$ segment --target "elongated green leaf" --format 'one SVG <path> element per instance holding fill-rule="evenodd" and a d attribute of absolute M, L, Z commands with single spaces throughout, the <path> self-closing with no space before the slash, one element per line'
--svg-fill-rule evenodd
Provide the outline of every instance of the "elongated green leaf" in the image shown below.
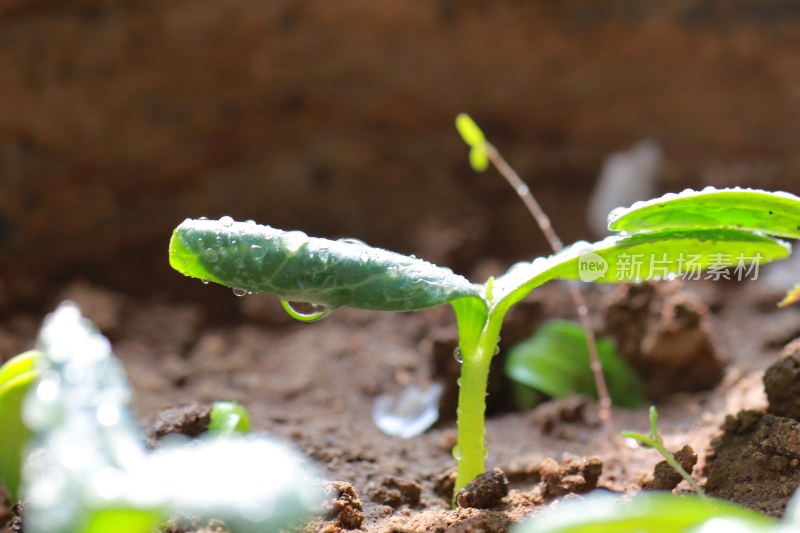
<path fill-rule="evenodd" d="M 513 533 L 669 533 L 688 531 L 713 519 L 730 519 L 757 532 L 772 525 L 777 525 L 777 521 L 746 508 L 722 500 L 702 499 L 693 495 L 675 495 L 663 492 L 640 492 L 628 501 L 599 493 L 595 493 L 582 500 L 564 501 L 556 508 L 528 519 L 513 529 Z"/>
<path fill-rule="evenodd" d="M 679 194 L 670 194 L 651 200 L 636 203 L 628 208 L 618 208 L 609 215 L 609 230 L 628 232 L 658 230 L 666 228 L 730 228 L 754 231 L 787 238 L 800 238 L 800 198 L 789 193 L 740 188 L 720 189 L 709 187 L 701 191 L 687 190 Z"/>
<path fill-rule="evenodd" d="M 25 396 L 41 374 L 38 365 L 38 361 L 41 356 L 40 352 L 30 351 L 19 355 L 6 362 L 0 369 L 0 426 L 4 435 L 0 440 L 0 481 L 9 491 L 13 503 L 18 499 L 21 479 L 21 467 L 23 459 L 23 451 L 30 434 L 29 430 L 22 420 L 22 407 Z"/>
<path fill-rule="evenodd" d="M 170 265 L 183 274 L 251 292 L 273 293 L 288 301 L 306 302 L 332 307 L 348 306 L 366 309 L 392 311 L 411 311 L 433 307 L 464 297 L 480 297 L 480 288 L 453 272 L 422 260 L 346 240 L 336 241 L 311 237 L 297 231 L 287 232 L 253 223 L 239 223 L 225 217 L 219 221 L 186 219 L 174 232 L 170 244 Z"/>
<path fill-rule="evenodd" d="M 581 325 L 571 321 L 553 320 L 544 324 L 529 338 L 513 347 L 509 352 L 505 364 L 506 374 L 513 380 L 533 388 L 555 398 L 561 398 L 571 394 L 579 393 L 597 397 L 596 385 L 591 370 L 586 335 Z M 615 404 L 626 407 L 638 407 L 646 401 L 642 379 L 617 355 L 613 341 L 598 337 L 596 344 L 611 398 Z"/>
<path fill-rule="evenodd" d="M 708 229 L 690 230 L 668 229 L 659 231 L 622 236 L 613 236 L 594 244 L 577 243 L 550 257 L 537 259 L 530 263 L 519 263 L 494 282 L 495 307 L 505 310 L 523 298 L 535 288 L 552 279 L 578 279 L 603 283 L 631 282 L 652 279 L 667 279 L 678 277 L 685 279 L 756 279 L 758 272 L 758 265 L 787 257 L 790 251 L 789 245 L 775 239 L 745 231 L 726 229 Z"/>

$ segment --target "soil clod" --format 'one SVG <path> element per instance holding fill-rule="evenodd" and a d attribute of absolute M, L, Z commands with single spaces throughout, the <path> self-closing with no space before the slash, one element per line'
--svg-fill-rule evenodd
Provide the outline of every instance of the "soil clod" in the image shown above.
<path fill-rule="evenodd" d="M 387 505 L 395 509 L 403 505 L 414 506 L 420 503 L 421 489 L 420 484 L 414 481 L 409 481 L 396 478 L 393 476 L 385 476 L 377 486 L 373 486 L 368 489 L 369 496 L 375 501 L 382 504 Z"/>
<path fill-rule="evenodd" d="M 683 478 L 680 474 L 676 471 L 664 460 L 655 465 L 653 478 L 645 482 L 642 486 L 643 489 L 648 490 L 671 491 L 676 488 Z M 684 470 L 690 474 L 696 464 L 698 459 L 697 455 L 690 446 L 685 445 L 682 449 L 675 453 L 674 457 Z"/>
<path fill-rule="evenodd" d="M 800 340 L 795 340 L 786 346 L 783 357 L 770 366 L 766 371 L 763 378 L 765 390 L 769 402 L 768 413 L 800 421 Z"/>
<path fill-rule="evenodd" d="M 723 376 L 723 363 L 712 340 L 708 319 L 708 308 L 695 294 L 683 290 L 680 281 L 665 283 L 647 283 L 623 285 L 606 300 L 606 332 L 616 339 L 620 356 L 632 365 L 645 382 L 646 395 L 653 400 L 664 399 L 676 391 L 692 392 L 709 389 L 719 384 Z"/>
<path fill-rule="evenodd" d="M 571 494 L 579 494 L 589 492 L 595 489 L 603 468 L 603 462 L 599 457 L 593 456 L 583 459 L 567 459 L 561 466 L 553 458 L 548 458 L 542 461 L 539 469 L 541 477 L 544 483 L 544 497 L 556 497 Z"/>
<path fill-rule="evenodd" d="M 365 516 L 362 510 L 362 502 L 355 489 L 350 483 L 339 481 L 330 481 L 326 487 L 326 493 L 329 499 L 327 506 L 327 515 L 328 519 L 337 521 L 338 525 L 345 529 L 356 529 L 360 528 Z"/>
<path fill-rule="evenodd" d="M 742 411 L 735 418 L 728 415 L 722 429 L 724 433 L 712 441 L 712 452 L 707 461 L 706 473 L 709 478 L 705 489 L 709 495 L 733 501 L 771 516 L 780 517 L 791 495 L 800 482 L 800 421 L 752 411 Z"/>
<path fill-rule="evenodd" d="M 496 468 L 490 472 L 485 472 L 477 477 L 457 493 L 456 498 L 456 502 L 459 507 L 468 508 L 488 509 L 497 506 L 502 498 L 508 494 L 509 486 L 508 480 L 501 469 Z"/>
<path fill-rule="evenodd" d="M 194 403 L 192 404 L 165 409 L 158 413 L 155 420 L 147 430 L 147 443 L 149 447 L 155 447 L 161 439 L 170 434 L 179 434 L 194 438 L 208 430 L 212 407 L 208 405 Z"/>

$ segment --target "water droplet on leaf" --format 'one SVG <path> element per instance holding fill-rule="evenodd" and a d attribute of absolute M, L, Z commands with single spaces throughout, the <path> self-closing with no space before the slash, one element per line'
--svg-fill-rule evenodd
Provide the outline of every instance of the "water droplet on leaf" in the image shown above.
<path fill-rule="evenodd" d="M 453 353 L 454 358 L 459 364 L 463 363 L 463 355 L 462 351 L 460 347 L 456 347 Z"/>
<path fill-rule="evenodd" d="M 212 248 L 207 248 L 203 253 L 203 258 L 209 263 L 216 263 L 219 257 L 217 251 Z"/>
<path fill-rule="evenodd" d="M 459 445 L 455 445 L 452 450 L 452 454 L 453 456 L 457 461 L 461 459 L 462 456 L 461 453 Z"/>
<path fill-rule="evenodd" d="M 337 240 L 339 242 L 358 245 L 365 246 L 366 246 L 366 243 L 358 239 L 354 238 L 342 238 Z"/>
<path fill-rule="evenodd" d="M 208 285 L 209 284 L 209 280 L 208 279 L 204 279 L 200 281 L 205 285 Z"/>
<path fill-rule="evenodd" d="M 238 297 L 242 297 L 248 294 L 248 292 L 246 289 L 238 287 L 234 287 L 232 290 L 233 294 Z"/>
<path fill-rule="evenodd" d="M 219 223 L 224 226 L 226 227 L 230 227 L 233 223 L 234 221 L 232 217 L 228 216 L 224 216 L 219 219 Z"/>
<path fill-rule="evenodd" d="M 328 316 L 334 312 L 336 308 L 330 307 L 325 305 L 305 302 L 290 302 L 281 298 L 281 304 L 285 310 L 291 317 L 303 322 L 312 322 L 320 320 Z"/>

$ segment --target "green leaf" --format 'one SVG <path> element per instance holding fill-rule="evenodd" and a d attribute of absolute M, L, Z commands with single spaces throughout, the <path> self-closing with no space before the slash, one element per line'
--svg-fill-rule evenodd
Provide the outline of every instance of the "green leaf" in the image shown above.
<path fill-rule="evenodd" d="M 577 243 L 548 258 L 539 258 L 529 263 L 519 263 L 494 282 L 495 307 L 505 312 L 509 307 L 523 298 L 537 287 L 553 279 L 579 279 L 601 283 L 627 282 L 676 277 L 691 279 L 728 276 L 733 279 L 752 279 L 756 265 L 785 258 L 790 252 L 790 246 L 778 240 L 749 232 L 729 229 L 703 229 L 693 230 L 668 229 L 646 233 L 610 237 L 595 244 Z M 720 267 L 733 267 L 734 272 L 723 272 Z M 713 272 L 701 273 L 711 267 Z"/>
<path fill-rule="evenodd" d="M 211 433 L 221 436 L 236 434 L 244 435 L 250 433 L 251 429 L 251 423 L 249 414 L 243 405 L 236 402 L 226 401 L 213 402 L 208 429 Z"/>
<path fill-rule="evenodd" d="M 666 228 L 728 228 L 754 231 L 787 238 L 800 238 L 800 198 L 789 193 L 740 188 L 720 189 L 709 187 L 700 191 L 687 190 L 679 194 L 670 194 L 651 200 L 635 203 L 631 207 L 615 209 L 609 216 L 609 230 L 628 232 L 658 230 Z"/>
<path fill-rule="evenodd" d="M 82 533 L 152 533 L 162 518 L 161 513 L 155 511 L 138 509 L 124 508 L 117 509 L 107 508 L 98 511 L 92 514 L 89 519 L 89 523 Z"/>
<path fill-rule="evenodd" d="M 629 500 L 625 500 L 600 493 L 591 494 L 586 499 L 565 501 L 550 510 L 532 517 L 513 529 L 513 533 L 670 533 L 687 531 L 712 519 L 733 519 L 738 523 L 756 530 L 778 524 L 776 520 L 751 510 L 726 501 L 711 499 L 702 499 L 693 495 L 675 495 L 663 492 L 641 492 Z"/>
<path fill-rule="evenodd" d="M 174 232 L 170 244 L 170 265 L 185 275 L 248 291 L 273 293 L 288 301 L 307 302 L 332 308 L 343 306 L 389 311 L 411 311 L 433 307 L 465 297 L 479 298 L 481 288 L 449 270 L 418 259 L 346 240 L 335 241 L 307 236 L 299 231 L 287 232 L 253 223 L 233 222 L 228 216 L 218 221 L 186 219 Z"/>
<path fill-rule="evenodd" d="M 475 146 L 470 149 L 469 154 L 470 164 L 473 170 L 477 172 L 483 172 L 489 167 L 489 158 L 485 146 Z"/>
<path fill-rule="evenodd" d="M 41 354 L 35 351 L 29 351 L 15 357 L 6 362 L 0 369 L 0 425 L 3 429 L 3 436 L 0 440 L 0 480 L 10 493 L 11 501 L 15 503 L 19 496 L 19 491 L 21 479 L 21 467 L 23 459 L 23 451 L 30 434 L 29 430 L 22 420 L 22 406 L 27 393 L 41 374 L 38 365 Z"/>
<path fill-rule="evenodd" d="M 455 123 L 457 130 L 465 143 L 471 147 L 486 144 L 486 139 L 482 131 L 468 114 L 464 113 L 460 113 L 456 118 Z"/>
<path fill-rule="evenodd" d="M 597 398 L 596 386 L 590 366 L 590 360 L 585 331 L 579 323 L 560 320 L 553 320 L 545 323 L 531 337 L 515 346 L 509 351 L 505 364 L 506 374 L 513 380 L 533 388 L 555 398 L 560 398 L 577 393 L 589 395 Z M 598 338 L 596 344 L 611 398 L 615 404 L 626 407 L 637 407 L 645 402 L 643 382 L 635 372 L 617 355 L 614 344 L 610 339 Z"/>

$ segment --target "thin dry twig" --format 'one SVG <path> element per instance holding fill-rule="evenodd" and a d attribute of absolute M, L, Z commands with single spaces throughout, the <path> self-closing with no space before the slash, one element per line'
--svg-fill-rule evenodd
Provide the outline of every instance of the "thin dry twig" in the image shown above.
<path fill-rule="evenodd" d="M 612 404 L 599 357 L 594 331 L 591 326 L 588 309 L 577 282 L 568 279 L 568 284 L 572 298 L 575 304 L 580 321 L 585 331 L 590 359 L 590 365 L 596 385 L 599 401 L 599 416 L 605 428 L 609 429 L 612 413 Z M 563 248 L 563 244 L 557 235 L 548 216 L 544 212 L 527 185 L 499 153 L 493 145 L 487 142 L 486 149 L 489 160 L 517 193 L 535 220 L 554 252 L 560 252 Z"/>

